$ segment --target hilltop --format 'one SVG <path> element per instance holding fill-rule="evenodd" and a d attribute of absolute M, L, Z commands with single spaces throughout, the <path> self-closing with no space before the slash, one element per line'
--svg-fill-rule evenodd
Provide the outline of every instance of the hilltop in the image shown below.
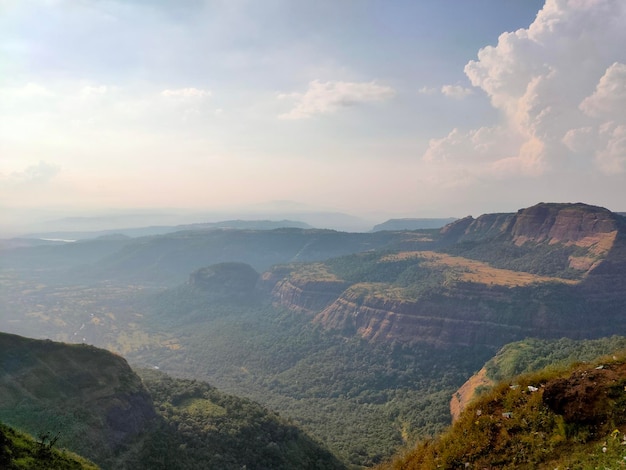
<path fill-rule="evenodd" d="M 559 368 L 551 367 L 532 374 L 511 377 L 483 393 L 467 407 L 449 430 L 432 440 L 422 442 L 415 448 L 391 463 L 376 468 L 380 470 L 393 469 L 400 470 L 447 468 L 551 469 L 558 468 L 621 468 L 624 463 L 624 446 L 626 442 L 626 420 L 623 415 L 626 410 L 626 355 L 616 352 L 610 356 L 598 358 L 592 363 L 576 364 Z"/>

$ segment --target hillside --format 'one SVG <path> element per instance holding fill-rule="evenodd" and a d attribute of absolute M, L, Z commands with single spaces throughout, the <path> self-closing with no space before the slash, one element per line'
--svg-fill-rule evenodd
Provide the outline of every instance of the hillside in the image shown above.
<path fill-rule="evenodd" d="M 438 251 L 395 250 L 360 253 L 311 265 L 275 268 L 262 276 L 263 288 L 271 293 L 276 304 L 309 314 L 315 322 L 326 328 L 347 332 L 378 341 L 426 342 L 437 345 L 482 345 L 498 348 L 507 343 L 529 336 L 587 338 L 626 333 L 626 225 L 623 217 L 601 208 L 579 204 L 540 204 L 513 214 L 492 214 L 459 220 L 443 228 L 435 241 Z"/>
<path fill-rule="evenodd" d="M 121 357 L 93 347 L 84 345 L 67 345 L 50 341 L 41 341 L 0 333 L 0 420 L 35 435 L 42 432 L 59 433 L 58 445 L 68 448 L 105 466 L 129 449 L 132 442 L 137 439 L 156 422 L 157 416 L 151 398 L 139 378 Z"/>
<path fill-rule="evenodd" d="M 204 383 L 175 379 L 150 371 L 142 372 L 142 381 L 121 357 L 93 347 L 34 340 L 0 333 L 0 420 L 36 435 L 51 436 L 56 446 L 70 449 L 90 458 L 104 469 L 194 469 L 217 468 L 223 469 L 258 468 L 287 469 L 294 468 L 339 469 L 344 468 L 333 456 L 297 428 L 256 403 L 224 394 Z M 186 448 L 184 456 L 179 451 Z"/>
<path fill-rule="evenodd" d="M 457 219 L 451 218 L 402 218 L 400 219 L 390 219 L 380 224 L 375 225 L 372 229 L 371 232 L 384 231 L 404 231 L 411 230 L 434 229 L 439 229 L 446 225 L 455 221 Z"/>
<path fill-rule="evenodd" d="M 87 283 L 110 282 L 120 284 L 130 283 L 171 286 L 184 282 L 190 272 L 209 265 L 227 262 L 239 262 L 248 264 L 261 273 L 276 264 L 295 262 L 311 262 L 368 250 L 396 247 L 414 249 L 433 245 L 431 233 L 407 232 L 350 233 L 327 230 L 288 228 L 265 230 L 223 228 L 209 230 L 194 229 L 159 235 L 128 239 L 112 239 L 106 238 L 80 241 L 60 245 L 28 246 L 15 248 L 5 247 L 2 251 L 2 270 L 25 278 L 41 280 L 47 283 Z"/>
<path fill-rule="evenodd" d="M 626 355 L 615 353 L 589 364 L 579 364 L 560 369 L 550 368 L 533 374 L 514 377 L 501 383 L 472 402 L 448 431 L 431 441 L 425 441 L 391 463 L 378 467 L 379 470 L 395 469 L 400 470 L 447 468 L 549 469 L 560 468 L 620 468 L 624 465 L 626 436 Z"/>
<path fill-rule="evenodd" d="M 6 470 L 98 470 L 97 466 L 75 454 L 55 448 L 56 442 L 51 442 L 56 436 L 42 436 L 37 440 L 0 423 L 0 468 Z"/>
<path fill-rule="evenodd" d="M 14 332 L 98 345 L 125 355 L 131 363 L 188 379 L 202 379 L 226 392 L 251 399 L 277 411 L 330 449 L 344 464 L 358 468 L 377 464 L 413 440 L 440 432 L 450 422 L 449 399 L 502 345 L 527 338 L 595 338 L 626 333 L 626 308 L 624 218 L 605 209 L 578 204 L 541 204 L 509 214 L 493 214 L 459 220 L 440 231 L 386 232 L 360 234 L 292 229 L 263 231 L 237 230 L 204 232 L 196 231 L 139 239 L 88 265 L 73 268 L 74 278 L 52 266 L 20 270 L 9 268 L 0 271 L 0 326 Z M 265 270 L 272 259 L 281 261 Z M 45 264 L 47 257 L 31 257 Z"/>
<path fill-rule="evenodd" d="M 456 420 L 464 408 L 479 395 L 504 380 L 510 380 L 517 375 L 535 372 L 547 367 L 565 367 L 577 362 L 587 362 L 595 360 L 599 356 L 608 355 L 617 350 L 626 350 L 626 337 L 620 336 L 612 336 L 593 340 L 575 340 L 567 338 L 562 338 L 555 340 L 545 340 L 534 338 L 528 338 L 521 341 L 510 343 L 501 348 L 480 370 L 466 381 L 453 396 L 450 402 L 450 410 L 453 420 Z"/>

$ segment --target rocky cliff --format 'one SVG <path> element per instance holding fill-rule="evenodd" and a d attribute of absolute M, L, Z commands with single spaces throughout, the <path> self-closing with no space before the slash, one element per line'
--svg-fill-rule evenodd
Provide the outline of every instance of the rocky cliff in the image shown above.
<path fill-rule="evenodd" d="M 307 314 L 315 314 L 336 300 L 350 284 L 332 275 L 321 264 L 317 263 L 308 266 L 305 272 L 300 271 L 294 272 L 291 266 L 278 266 L 262 275 L 259 284 L 260 289 L 270 294 L 276 304 L 289 309 Z"/>
<path fill-rule="evenodd" d="M 445 252 L 399 252 L 382 254 L 373 261 L 373 256 L 345 259 L 350 269 L 341 267 L 341 260 L 331 263 L 318 263 L 315 268 L 285 267 L 263 275 L 264 286 L 278 305 L 314 315 L 314 321 L 326 327 L 377 341 L 425 342 L 438 345 L 484 345 L 496 348 L 528 336 L 585 338 L 626 332 L 626 237 L 623 218 L 602 208 L 580 204 L 546 204 L 542 203 L 514 214 L 487 214 L 474 219 L 470 217 L 454 222 L 441 230 L 440 241 Z"/>

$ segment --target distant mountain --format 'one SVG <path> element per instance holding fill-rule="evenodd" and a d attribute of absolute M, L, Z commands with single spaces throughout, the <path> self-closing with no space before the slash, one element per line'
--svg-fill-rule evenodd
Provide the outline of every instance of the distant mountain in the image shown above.
<path fill-rule="evenodd" d="M 128 240 L 99 239 L 60 245 L 4 250 L 0 259 L 2 277 L 0 303 L 3 328 L 61 339 L 91 342 L 124 352 L 133 362 L 182 376 L 203 378 L 223 389 L 264 403 L 320 439 L 348 465 L 372 466 L 421 435 L 437 433 L 449 423 L 449 397 L 503 345 L 526 338 L 597 338 L 626 333 L 626 218 L 602 208 L 583 204 L 540 204 L 511 213 L 491 214 L 457 220 L 441 229 L 356 233 L 290 228 L 271 230 L 226 229 L 194 230 Z M 142 373 L 146 389 L 157 404 L 157 414 L 177 428 L 186 426 L 207 411 L 212 418 L 222 410 L 203 401 L 209 392 L 202 385 L 190 401 L 168 390 L 194 387 Z M 164 451 L 184 445 L 180 435 L 150 438 Z M 189 436 L 214 431 L 190 426 Z M 167 390 L 156 394 L 149 384 L 151 380 Z M 495 427 L 511 432 L 498 418 Z M 529 346 L 545 352 L 545 348 L 536 342 Z M 265 440 L 264 449 L 276 449 Z"/>
<path fill-rule="evenodd" d="M 372 232 L 387 230 L 392 231 L 417 230 L 426 229 L 439 229 L 450 223 L 454 222 L 457 218 L 403 218 L 399 219 L 390 219 L 373 227 Z"/>
<path fill-rule="evenodd" d="M 61 279 L 85 282 L 94 282 L 106 280 L 118 282 L 142 282 L 175 285 L 184 281 L 192 271 L 206 266 L 223 262 L 240 262 L 249 264 L 260 273 L 276 264 L 317 261 L 352 253 L 374 249 L 424 246 L 429 243 L 427 234 L 421 237 L 412 232 L 351 233 L 312 229 L 282 228 L 273 230 L 229 229 L 187 230 L 163 235 L 130 239 L 109 237 L 78 241 L 57 246 L 49 245 L 6 250 L 2 254 L 2 266 L 6 269 L 11 269 L 57 282 Z"/>
<path fill-rule="evenodd" d="M 226 221 L 171 225 L 152 226 L 128 228 L 122 228 L 88 231 L 63 231 L 30 233 L 21 238 L 15 240 L 22 240 L 37 239 L 45 241 L 68 241 L 99 238 L 115 236 L 138 237 L 167 234 L 179 231 L 194 230 L 233 229 L 270 230 L 281 228 L 298 228 L 307 229 L 313 227 L 303 222 L 288 220 L 226 220 Z M 6 240 L 7 245 L 11 240 Z"/>
<path fill-rule="evenodd" d="M 327 261 L 320 265 L 278 269 L 263 275 L 264 288 L 272 293 L 276 303 L 297 311 L 304 311 L 326 328 L 349 332 L 377 341 L 428 342 L 434 344 L 488 345 L 496 348 L 527 336 L 587 338 L 626 333 L 626 225 L 622 217 L 602 208 L 580 204 L 539 204 L 512 214 L 486 214 L 477 219 L 465 218 L 447 225 L 433 241 L 431 249 L 364 253 Z"/>
<path fill-rule="evenodd" d="M 256 403 L 224 394 L 202 382 L 175 379 L 154 371 L 143 371 L 141 379 L 121 357 L 95 347 L 36 340 L 0 333 L 0 420 L 36 435 L 54 436 L 56 445 L 70 449 L 90 458 L 104 469 L 160 470 L 265 468 L 270 469 L 343 469 L 342 465 L 327 451 L 314 442 L 298 429 Z M 51 465 L 37 468 L 55 468 Z"/>

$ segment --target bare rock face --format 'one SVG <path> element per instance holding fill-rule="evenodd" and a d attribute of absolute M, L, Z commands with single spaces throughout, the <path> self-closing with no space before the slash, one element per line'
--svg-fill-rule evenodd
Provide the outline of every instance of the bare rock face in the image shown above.
<path fill-rule="evenodd" d="M 347 288 L 349 284 L 336 278 L 324 279 L 309 278 L 294 276 L 289 276 L 290 269 L 286 267 L 278 267 L 263 274 L 259 283 L 260 289 L 270 293 L 276 304 L 291 310 L 307 314 L 314 314 L 325 308 L 331 303 Z"/>
<path fill-rule="evenodd" d="M 607 209 L 580 203 L 570 204 L 541 203 L 529 208 L 519 210 L 516 214 L 485 214 L 475 219 L 470 216 L 443 227 L 440 233 L 444 236 L 457 242 L 477 241 L 506 237 L 519 246 L 527 242 L 553 244 L 557 243 L 589 246 L 607 237 L 614 236 L 620 225 L 620 217 Z"/>
<path fill-rule="evenodd" d="M 511 233 L 517 245 L 529 241 L 540 243 L 546 241 L 550 243 L 571 243 L 575 244 L 583 240 L 597 239 L 617 231 L 618 227 L 616 215 L 603 208 L 581 204 L 539 204 L 530 208 L 519 211 L 515 217 L 515 221 L 511 229 Z"/>

